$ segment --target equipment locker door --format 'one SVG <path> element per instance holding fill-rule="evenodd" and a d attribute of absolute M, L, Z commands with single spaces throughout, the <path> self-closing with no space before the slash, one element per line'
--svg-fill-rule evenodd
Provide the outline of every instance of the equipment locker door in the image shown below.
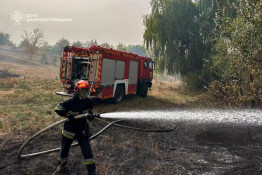
<path fill-rule="evenodd" d="M 132 61 L 131 59 L 130 63 L 129 76 L 129 83 L 127 84 L 137 84 L 138 74 L 138 61 Z"/>
<path fill-rule="evenodd" d="M 115 65 L 115 60 L 108 59 L 104 58 L 103 61 L 102 66 L 101 81 L 101 85 L 107 85 L 112 84 L 110 85 L 114 84 L 115 74 L 115 69 L 116 63 Z"/>
<path fill-rule="evenodd" d="M 126 62 L 117 60 L 116 63 L 115 78 L 115 80 L 123 80 L 124 78 L 125 67 L 125 63 Z"/>

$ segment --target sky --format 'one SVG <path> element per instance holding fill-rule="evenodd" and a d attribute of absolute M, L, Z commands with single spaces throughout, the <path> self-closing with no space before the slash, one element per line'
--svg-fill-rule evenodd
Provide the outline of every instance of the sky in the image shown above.
<path fill-rule="evenodd" d="M 149 13 L 150 5 L 150 0 L 70 0 L 7 0 L 0 0 L 1 7 L 0 12 L 0 31 L 11 34 L 11 40 L 17 44 L 21 43 L 23 31 L 31 31 L 35 28 L 40 25 L 44 32 L 44 39 L 50 44 L 54 44 L 58 39 L 65 38 L 72 42 L 78 40 L 84 42 L 95 38 L 100 43 L 107 42 L 110 44 L 116 45 L 121 42 L 127 45 L 130 44 L 143 44 L 143 35 L 144 29 L 143 20 L 143 16 Z"/>

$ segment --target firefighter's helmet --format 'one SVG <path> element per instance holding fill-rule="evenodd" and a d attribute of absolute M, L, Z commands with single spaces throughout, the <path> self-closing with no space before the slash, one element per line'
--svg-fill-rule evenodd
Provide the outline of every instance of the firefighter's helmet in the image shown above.
<path fill-rule="evenodd" d="M 84 80 L 80 80 L 82 81 L 79 81 L 76 83 L 74 89 L 75 87 L 75 92 L 78 92 L 80 88 L 81 89 L 90 89 L 90 85 L 88 84 L 89 83 Z"/>
<path fill-rule="evenodd" d="M 90 89 L 90 85 L 88 84 L 89 83 L 83 80 L 80 81 L 78 81 L 75 85 L 75 93 L 78 94 L 79 99 L 86 99 L 88 96 L 88 90 Z"/>

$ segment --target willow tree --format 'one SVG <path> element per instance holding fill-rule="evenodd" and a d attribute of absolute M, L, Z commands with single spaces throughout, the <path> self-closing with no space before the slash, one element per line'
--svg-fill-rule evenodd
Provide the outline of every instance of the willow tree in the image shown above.
<path fill-rule="evenodd" d="M 205 78 L 204 65 L 210 58 L 210 54 L 213 43 L 212 43 L 215 36 L 215 25 L 213 19 L 215 14 L 216 6 L 215 0 L 210 1 L 206 0 L 197 1 L 194 3 L 190 0 L 151 0 L 151 13 L 144 18 L 145 31 L 144 34 L 144 41 L 147 48 L 153 49 L 157 63 L 157 69 L 160 73 L 165 71 L 169 74 L 180 73 L 184 77 L 191 76 L 195 81 L 195 83 L 206 82 Z"/>

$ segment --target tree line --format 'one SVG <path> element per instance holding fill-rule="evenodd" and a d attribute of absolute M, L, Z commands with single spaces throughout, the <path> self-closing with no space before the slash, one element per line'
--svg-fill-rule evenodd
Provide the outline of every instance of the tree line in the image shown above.
<path fill-rule="evenodd" d="M 106 42 L 99 44 L 96 39 L 94 39 L 88 40 L 84 42 L 80 41 L 76 41 L 70 42 L 68 39 L 64 38 L 59 39 L 54 45 L 50 45 L 47 41 L 44 40 L 44 30 L 40 27 L 42 26 L 37 27 L 31 31 L 23 31 L 22 37 L 22 41 L 19 43 L 17 47 L 16 46 L 10 39 L 10 34 L 6 33 L 0 31 L 0 45 L 7 45 L 12 47 L 15 48 L 21 49 L 25 55 L 26 55 L 28 60 L 33 60 L 37 55 L 39 56 L 40 54 L 40 59 L 41 63 L 46 64 L 52 63 L 55 64 L 58 62 L 61 53 L 61 49 L 66 46 L 69 45 L 73 46 L 89 48 L 93 45 L 99 45 L 103 47 L 116 49 L 119 50 L 136 53 L 142 56 L 149 56 L 149 52 L 147 51 L 143 45 L 126 45 L 122 43 L 119 43 L 119 44 L 115 46 Z"/>
<path fill-rule="evenodd" d="M 210 90 L 215 96 L 226 100 L 230 103 L 241 105 L 249 104 L 258 101 L 262 94 L 262 34 L 262 4 L 260 0 L 197 0 L 192 2 L 191 0 L 151 0 L 151 12 L 144 19 L 145 30 L 144 35 L 144 40 L 146 47 L 152 49 L 157 63 L 157 72 L 166 72 L 169 74 L 181 74 L 183 82 L 188 89 L 192 90 L 204 88 Z"/>

